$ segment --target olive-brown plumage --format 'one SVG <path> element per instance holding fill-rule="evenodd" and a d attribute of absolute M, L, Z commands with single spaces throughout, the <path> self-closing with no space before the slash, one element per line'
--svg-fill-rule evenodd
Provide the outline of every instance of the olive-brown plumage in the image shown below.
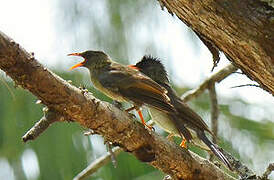
<path fill-rule="evenodd" d="M 152 106 L 162 111 L 173 111 L 173 107 L 169 102 L 170 100 L 167 95 L 167 90 L 151 79 L 145 75 L 135 70 L 123 65 L 117 63 L 111 60 L 104 52 L 98 51 L 86 51 L 82 53 L 73 53 L 68 55 L 80 56 L 84 58 L 84 61 L 72 67 L 71 69 L 81 66 L 88 68 L 90 72 L 91 81 L 97 89 L 101 91 L 113 99 L 121 102 L 126 101 L 130 101 L 137 107 L 144 105 Z"/>

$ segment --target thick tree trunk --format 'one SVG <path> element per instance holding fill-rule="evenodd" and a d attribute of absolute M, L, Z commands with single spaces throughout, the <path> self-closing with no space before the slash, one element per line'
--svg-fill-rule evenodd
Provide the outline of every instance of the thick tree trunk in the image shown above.
<path fill-rule="evenodd" d="M 199 1 L 181 0 L 159 0 L 160 4 L 168 9 L 170 13 L 175 14 L 185 23 L 189 26 L 202 37 L 216 46 L 220 50 L 225 53 L 227 57 L 249 77 L 259 83 L 261 87 L 273 95 L 274 95 L 274 8 L 269 4 L 256 0 L 203 0 Z"/>

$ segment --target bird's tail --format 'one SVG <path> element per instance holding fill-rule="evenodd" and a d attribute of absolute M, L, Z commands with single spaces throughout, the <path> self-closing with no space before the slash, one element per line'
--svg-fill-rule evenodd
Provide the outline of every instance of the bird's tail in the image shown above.
<path fill-rule="evenodd" d="M 192 136 L 190 131 L 185 127 L 184 123 L 183 123 L 179 121 L 178 122 L 178 117 L 175 115 L 171 113 L 170 115 L 169 113 L 169 115 L 175 126 L 177 130 L 181 136 L 181 137 L 186 139 L 188 143 L 190 141 L 191 141 L 193 137 Z"/>
<path fill-rule="evenodd" d="M 201 131 L 197 133 L 198 137 L 205 143 L 218 158 L 231 170 L 232 168 L 230 163 L 223 153 L 217 148 L 215 144 L 210 141 L 207 137 L 204 132 Z"/>

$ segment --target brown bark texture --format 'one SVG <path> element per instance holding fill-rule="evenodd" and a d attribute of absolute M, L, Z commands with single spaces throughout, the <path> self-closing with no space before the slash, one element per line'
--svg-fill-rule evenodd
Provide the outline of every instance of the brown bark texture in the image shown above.
<path fill-rule="evenodd" d="M 77 122 L 86 128 L 92 129 L 96 133 L 101 135 L 108 141 L 123 148 L 127 152 L 131 153 L 137 157 L 141 161 L 146 162 L 177 179 L 208 179 L 209 176 L 215 179 L 233 179 L 207 160 L 203 159 L 184 149 L 179 147 L 153 132 L 146 130 L 141 123 L 135 120 L 132 116 L 108 103 L 98 100 L 90 93 L 84 92 L 69 83 L 46 68 L 35 59 L 32 55 L 28 53 L 16 43 L 4 34 L 0 32 L 0 68 L 9 76 L 13 79 L 16 84 L 28 90 L 50 109 L 62 116 L 61 121 L 66 120 Z"/>
<path fill-rule="evenodd" d="M 274 95 L 274 8 L 266 3 L 258 0 L 203 0 L 199 1 L 181 0 L 159 0 L 162 7 L 166 7 L 171 14 L 174 14 L 197 33 L 224 53 L 233 64 L 239 68 L 251 79 L 255 81 L 265 90 Z"/>

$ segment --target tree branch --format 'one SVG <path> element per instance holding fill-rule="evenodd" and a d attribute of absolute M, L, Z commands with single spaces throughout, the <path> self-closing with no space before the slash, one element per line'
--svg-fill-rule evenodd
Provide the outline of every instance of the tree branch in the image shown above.
<path fill-rule="evenodd" d="M 217 144 L 218 128 L 218 123 L 219 109 L 218 104 L 216 91 L 215 86 L 215 82 L 213 82 L 209 84 L 209 88 L 208 89 L 210 98 L 211 110 L 211 127 L 213 135 L 214 135 L 212 140 L 213 142 L 213 143 Z M 210 157 L 210 160 L 212 160 L 214 156 L 212 154 Z"/>
<path fill-rule="evenodd" d="M 224 180 L 229 179 L 235 179 L 226 174 L 208 161 L 179 147 L 153 132 L 146 130 L 141 123 L 134 120 L 130 115 L 123 111 L 108 103 L 100 101 L 89 93 L 82 93 L 81 90 L 70 84 L 44 67 L 20 46 L 1 32 L 0 33 L 0 68 L 15 81 L 15 83 L 28 90 L 37 97 L 49 108 L 54 110 L 59 113 L 67 120 L 71 120 L 77 122 L 86 128 L 92 129 L 96 133 L 102 135 L 108 141 L 123 148 L 123 150 L 132 154 L 142 161 L 146 162 L 164 172 L 171 175 L 175 179 L 195 179 L 195 180 L 211 178 Z"/>
<path fill-rule="evenodd" d="M 185 102 L 195 98 L 202 94 L 204 91 L 210 87 L 210 83 L 218 82 L 218 83 L 220 82 L 232 73 L 236 71 L 237 71 L 238 67 L 237 69 L 235 66 L 231 64 L 227 66 L 211 76 L 207 79 L 196 89 L 191 90 L 182 95 L 182 97 L 181 97 L 183 100 Z"/>
<path fill-rule="evenodd" d="M 213 143 L 217 144 L 218 127 L 218 123 L 219 109 L 218 104 L 216 91 L 215 86 L 215 82 L 211 83 L 210 83 L 208 90 L 209 90 L 209 93 L 211 105 L 211 117 L 212 131 L 214 135 L 213 138 Z"/>
<path fill-rule="evenodd" d="M 93 173 L 95 172 L 100 168 L 108 163 L 111 159 L 111 153 L 109 152 L 97 159 L 88 166 L 81 172 L 75 177 L 74 176 L 73 180 L 82 180 L 88 177 Z M 118 147 L 114 147 L 116 148 L 113 148 L 113 153 L 117 156 L 121 151 L 122 153 L 122 149 Z"/>
<path fill-rule="evenodd" d="M 59 121 L 64 121 L 63 115 L 62 117 L 59 113 L 58 113 L 53 110 L 46 108 L 43 109 L 44 114 L 42 118 L 22 137 L 22 139 L 25 143 L 26 142 L 30 140 L 34 140 L 35 139 L 40 135 L 53 123 Z"/>

